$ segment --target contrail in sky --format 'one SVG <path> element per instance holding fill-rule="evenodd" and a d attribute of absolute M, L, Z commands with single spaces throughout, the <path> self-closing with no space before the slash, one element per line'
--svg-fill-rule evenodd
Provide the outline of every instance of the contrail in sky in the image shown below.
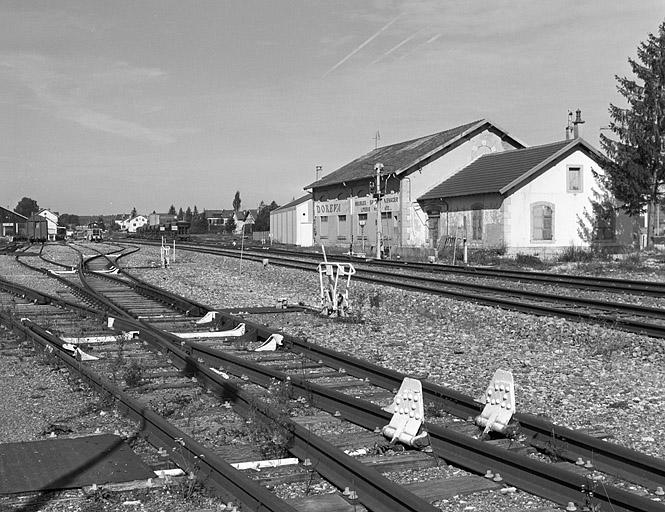
<path fill-rule="evenodd" d="M 401 12 L 400 14 L 390 21 L 380 29 L 341 60 L 327 71 L 321 78 L 324 78 L 340 66 L 358 52 L 364 47 L 377 37 L 384 31 L 392 25 L 401 16 Z"/>
<path fill-rule="evenodd" d="M 384 58 L 392 53 L 408 42 L 415 38 L 422 30 L 422 29 L 408 37 L 393 47 L 373 61 L 371 64 L 372 65 L 376 64 Z"/>
<path fill-rule="evenodd" d="M 404 58 L 428 44 L 432 43 L 441 37 L 443 35 L 440 33 L 436 35 L 418 45 L 417 45 L 411 49 L 411 50 L 399 57 L 400 60 Z"/>

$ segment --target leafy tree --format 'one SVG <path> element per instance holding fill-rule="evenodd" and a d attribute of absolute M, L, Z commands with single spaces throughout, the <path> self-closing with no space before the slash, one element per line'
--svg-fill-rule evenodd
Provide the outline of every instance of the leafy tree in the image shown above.
<path fill-rule="evenodd" d="M 178 220 L 183 220 L 184 218 L 184 213 L 182 207 L 180 207 L 177 216 Z"/>
<path fill-rule="evenodd" d="M 192 215 L 190 230 L 191 233 L 205 233 L 207 230 L 207 222 L 204 214 L 200 214 L 196 206 L 195 205 Z"/>
<path fill-rule="evenodd" d="M 270 212 L 278 208 L 279 207 L 275 201 L 272 201 L 270 205 L 261 207 L 259 209 L 257 217 L 255 221 L 254 228 L 255 231 L 270 231 Z"/>
<path fill-rule="evenodd" d="M 235 212 L 239 211 L 241 207 L 241 203 L 240 192 L 236 191 L 233 201 L 233 208 Z"/>
<path fill-rule="evenodd" d="M 75 225 L 80 225 L 80 220 L 78 215 L 72 214 L 64 213 L 59 216 L 58 221 L 59 225 L 66 226 L 72 225 L 77 226 Z"/>
<path fill-rule="evenodd" d="M 613 139 L 601 134 L 601 144 L 611 160 L 606 170 L 605 184 L 631 216 L 642 214 L 646 208 L 648 214 L 647 237 L 649 247 L 653 244 L 655 212 L 658 204 L 663 200 L 665 180 L 665 93 L 665 21 L 659 27 L 657 35 L 649 34 L 646 42 L 641 42 L 637 49 L 637 59 L 627 59 L 637 80 L 616 76 L 618 92 L 626 99 L 627 109 L 610 104 L 609 112 L 611 119 L 610 128 L 614 135 Z"/>
<path fill-rule="evenodd" d="M 186 221 L 191 222 L 193 214 L 191 208 L 188 206 L 185 213 L 185 217 L 184 217 Z"/>
<path fill-rule="evenodd" d="M 169 209 L 168 212 L 169 215 L 176 215 L 176 209 L 174 205 L 172 204 Z"/>
<path fill-rule="evenodd" d="M 137 211 L 135 207 L 133 207 L 130 215 L 132 217 L 130 218 L 135 218 L 137 215 Z"/>
<path fill-rule="evenodd" d="M 18 203 L 14 210 L 17 213 L 26 217 L 30 217 L 33 213 L 38 213 L 40 209 L 36 201 L 32 199 L 27 197 L 23 197 Z"/>

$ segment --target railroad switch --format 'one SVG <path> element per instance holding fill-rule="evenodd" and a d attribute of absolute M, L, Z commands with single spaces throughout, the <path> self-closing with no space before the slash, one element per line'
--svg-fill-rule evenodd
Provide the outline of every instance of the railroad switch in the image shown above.
<path fill-rule="evenodd" d="M 334 315 L 343 317 L 348 316 L 350 307 L 349 302 L 349 291 L 351 278 L 356 272 L 354 266 L 350 263 L 337 263 L 325 261 L 318 265 L 320 288 L 321 310 L 321 315 L 332 316 Z"/>
<path fill-rule="evenodd" d="M 512 372 L 498 369 L 495 373 L 487 388 L 485 395 L 485 406 L 481 414 L 475 418 L 475 423 L 484 428 L 483 436 L 491 430 L 504 434 L 515 410 L 514 382 Z"/>
<path fill-rule="evenodd" d="M 403 381 L 391 405 L 384 410 L 394 413 L 389 425 L 383 427 L 382 432 L 385 437 L 389 439 L 392 444 L 398 441 L 406 445 L 421 448 L 429 445 L 429 437 L 426 431 L 420 431 L 424 418 L 424 410 L 422 385 L 419 380 L 407 377 Z"/>
<path fill-rule="evenodd" d="M 278 346 L 282 346 L 283 336 L 275 333 L 268 338 L 258 347 L 254 351 L 258 352 L 259 351 L 276 351 Z"/>
<path fill-rule="evenodd" d="M 72 353 L 75 358 L 79 361 L 87 361 L 98 360 L 99 358 L 86 353 L 80 349 L 77 345 L 69 343 L 64 343 L 61 347 L 65 350 Z"/>

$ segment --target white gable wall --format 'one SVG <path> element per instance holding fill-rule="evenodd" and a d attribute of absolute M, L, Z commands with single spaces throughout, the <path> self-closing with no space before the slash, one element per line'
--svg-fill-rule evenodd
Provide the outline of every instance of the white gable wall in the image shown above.
<path fill-rule="evenodd" d="M 592 169 L 602 175 L 603 168 L 579 149 L 513 193 L 504 200 L 504 239 L 511 252 L 533 252 L 536 248 L 541 249 L 543 253 L 555 252 L 566 246 L 588 247 L 589 243 L 580 237 L 578 220 L 583 218 L 584 211 L 591 212 L 591 199 L 598 199 L 601 190 L 593 175 Z M 553 207 L 553 241 L 532 240 L 532 205 L 539 202 L 548 203 Z M 582 192 L 567 192 L 567 166 L 582 166 Z"/>
<path fill-rule="evenodd" d="M 313 245 L 312 219 L 313 217 L 313 200 L 310 199 L 292 207 L 271 212 L 270 219 L 270 231 L 272 240 L 276 242 L 301 246 L 308 247 Z"/>
<path fill-rule="evenodd" d="M 500 137 L 488 130 L 484 130 L 478 134 L 441 157 L 422 168 L 422 172 L 414 172 L 408 177 L 403 179 L 401 190 L 402 245 L 409 246 L 428 246 L 429 229 L 427 223 L 427 214 L 422 211 L 416 199 L 437 185 L 451 177 L 478 157 L 488 153 L 497 152 L 516 148 L 506 141 L 502 141 Z M 387 187 L 390 189 L 390 180 Z"/>

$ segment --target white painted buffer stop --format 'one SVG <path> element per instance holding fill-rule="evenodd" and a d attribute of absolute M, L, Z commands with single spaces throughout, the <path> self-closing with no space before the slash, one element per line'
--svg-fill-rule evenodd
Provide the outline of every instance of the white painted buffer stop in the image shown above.
<path fill-rule="evenodd" d="M 420 432 L 424 417 L 424 411 L 422 385 L 419 380 L 407 377 L 403 381 L 392 403 L 386 410 L 393 413 L 390 423 L 382 429 L 383 435 L 393 443 L 397 441 L 410 446 L 421 447 L 429 444 L 428 434 L 424 431 Z"/>
<path fill-rule="evenodd" d="M 510 371 L 498 369 L 495 373 L 488 386 L 485 393 L 485 406 L 481 414 L 475 418 L 476 424 L 484 428 L 484 434 L 486 434 L 491 430 L 504 434 L 515 410 L 515 399 L 513 375 Z"/>

